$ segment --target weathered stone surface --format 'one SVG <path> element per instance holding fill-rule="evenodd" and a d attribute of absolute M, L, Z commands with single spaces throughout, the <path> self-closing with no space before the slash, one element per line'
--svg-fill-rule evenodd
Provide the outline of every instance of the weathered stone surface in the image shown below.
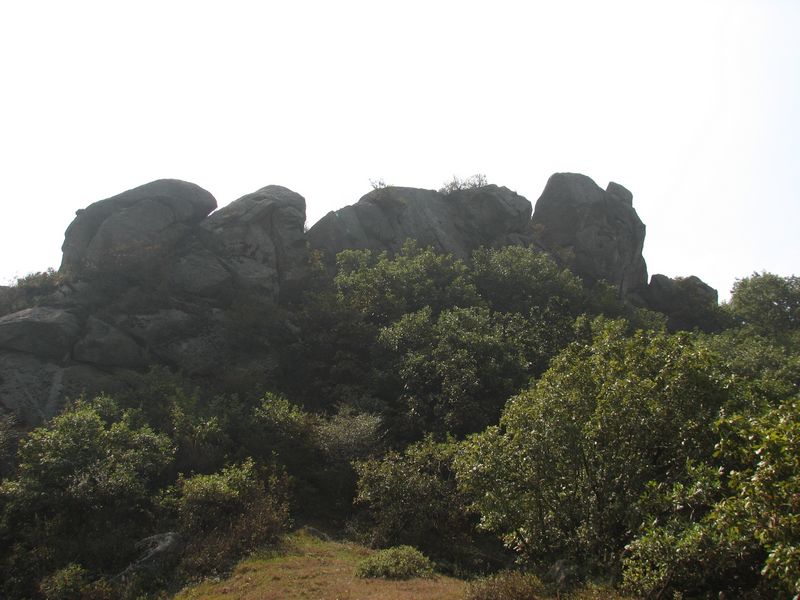
<path fill-rule="evenodd" d="M 140 267 L 167 254 L 187 234 L 190 225 L 197 224 L 217 206 L 216 201 L 210 193 L 193 184 L 177 180 L 166 179 L 152 182 L 107 199 L 99 201 L 79 211 L 65 233 L 61 271 L 67 273 L 109 272 L 136 266 Z"/>
<path fill-rule="evenodd" d="M 117 369 L 106 371 L 87 365 L 75 365 L 63 367 L 56 363 L 30 354 L 18 352 L 0 352 L 0 408 L 14 413 L 23 426 L 35 426 L 55 416 L 69 399 L 76 399 L 82 396 L 92 397 L 102 392 L 114 393 L 127 388 L 132 375 L 130 371 Z"/>
<path fill-rule="evenodd" d="M 6 410 L 14 413 L 23 425 L 35 425 L 57 414 L 63 402 L 62 386 L 63 370 L 59 365 L 26 353 L 12 352 L 0 352 L 0 405 Z"/>
<path fill-rule="evenodd" d="M 144 345 L 148 353 L 154 361 L 161 362 L 177 367 L 187 373 L 194 374 L 208 372 L 221 364 L 228 347 L 222 328 L 213 315 L 203 318 L 191 315 L 177 309 L 162 309 L 151 314 L 129 315 L 121 318 L 118 322 L 118 326 Z"/>
<path fill-rule="evenodd" d="M 670 330 L 689 330 L 695 328 L 699 328 L 706 331 L 711 331 L 718 327 L 719 316 L 716 311 L 718 304 L 718 294 L 716 290 L 695 276 L 671 278 L 661 274 L 654 274 L 642 295 L 648 308 L 664 313 L 668 319 L 667 325 Z"/>
<path fill-rule="evenodd" d="M 180 369 L 187 374 L 204 374 L 209 373 L 223 364 L 227 348 L 226 339 L 220 332 L 213 329 L 206 329 L 196 336 L 173 340 L 154 349 L 154 353 L 162 360 Z"/>
<path fill-rule="evenodd" d="M 103 369 L 94 367 L 90 365 L 82 365 L 78 364 L 64 368 L 60 380 L 60 393 L 63 399 L 76 399 L 82 397 L 92 398 L 102 393 L 113 395 L 119 392 L 129 390 L 135 379 L 136 373 L 130 370 L 117 368 Z"/>
<path fill-rule="evenodd" d="M 196 329 L 195 320 L 188 313 L 175 309 L 162 309 L 148 314 L 122 315 L 116 323 L 121 329 L 149 348 L 163 344 L 182 337 L 190 337 Z"/>
<path fill-rule="evenodd" d="M 199 250 L 199 251 L 183 255 L 176 259 L 169 269 L 169 278 L 173 284 L 185 292 L 205 296 L 212 296 L 217 294 L 232 283 L 233 277 L 220 260 L 207 250 Z"/>
<path fill-rule="evenodd" d="M 257 288 L 277 296 L 281 283 L 299 277 L 307 260 L 307 247 L 304 230 L 305 220 L 305 198 L 282 186 L 268 186 L 243 197 L 220 209 L 203 222 L 202 227 L 211 233 L 211 248 L 232 274 L 237 285 L 248 288 Z"/>
<path fill-rule="evenodd" d="M 617 184 L 609 185 L 609 191 L 604 191 L 589 178 L 583 175 L 559 172 L 551 177 L 536 205 L 532 220 L 533 230 L 537 243 L 562 261 L 576 273 L 591 283 L 603 279 L 617 287 L 622 297 L 646 284 L 647 274 L 642 252 L 646 228 L 633 208 L 630 193 Z"/>
<path fill-rule="evenodd" d="M 112 582 L 125 584 L 131 581 L 144 579 L 149 580 L 154 579 L 168 571 L 180 557 L 180 553 L 183 547 L 180 535 L 176 532 L 167 532 L 150 536 L 136 543 L 136 549 L 140 551 L 141 555 L 121 572 L 111 579 Z"/>
<path fill-rule="evenodd" d="M 458 191 L 446 195 L 430 190 L 399 187 L 390 187 L 374 190 L 360 199 L 358 203 L 328 214 L 309 230 L 308 237 L 311 248 L 323 251 L 329 260 L 344 249 L 353 248 L 395 252 L 401 248 L 406 239 L 416 239 L 421 246 L 429 246 L 465 259 L 478 246 L 500 246 L 521 242 L 526 238 L 531 209 L 530 201 L 504 187 L 490 186 Z"/>
<path fill-rule="evenodd" d="M 73 358 L 76 360 L 106 366 L 120 366 L 136 368 L 144 366 L 145 362 L 141 349 L 132 338 L 113 326 L 94 317 L 88 317 L 85 336 L 76 344 L 73 350 Z"/>
<path fill-rule="evenodd" d="M 64 310 L 45 307 L 33 307 L 0 317 L 0 348 L 25 352 L 48 358 L 60 359 L 68 355 L 80 332 L 80 325 L 78 319 L 72 314 Z"/>

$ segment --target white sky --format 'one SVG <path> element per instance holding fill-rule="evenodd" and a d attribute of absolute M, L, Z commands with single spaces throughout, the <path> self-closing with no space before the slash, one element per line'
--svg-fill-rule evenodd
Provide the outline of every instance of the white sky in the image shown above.
<path fill-rule="evenodd" d="M 800 1 L 526 1 L 266 2 L 220 1 L 52 2 L 7 0 L 0 3 L 0 283 L 59 263 L 63 233 L 78 208 L 155 179 L 174 176 L 208 188 L 222 206 L 269 183 L 287 186 L 307 198 L 309 226 L 329 211 L 357 201 L 378 177 L 397 185 L 437 188 L 447 179 L 479 172 L 535 202 L 553 171 L 582 172 L 604 187 L 612 179 L 633 191 L 634 205 L 648 229 L 644 252 L 650 274 L 698 275 L 726 296 L 735 278 L 764 269 L 784 275 L 800 273 Z"/>

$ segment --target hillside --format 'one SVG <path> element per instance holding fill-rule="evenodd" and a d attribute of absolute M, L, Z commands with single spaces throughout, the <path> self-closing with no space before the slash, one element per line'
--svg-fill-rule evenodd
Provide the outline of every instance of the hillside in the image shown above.
<path fill-rule="evenodd" d="M 727 303 L 697 277 L 647 276 L 643 252 L 645 230 L 628 190 L 615 182 L 602 189 L 585 175 L 553 174 L 535 205 L 513 191 L 475 179 L 436 191 L 382 186 L 304 231 L 305 199 L 285 187 L 267 186 L 216 211 L 216 200 L 199 186 L 176 180 L 158 180 L 85 207 L 66 230 L 60 270 L 33 274 L 0 291 L 0 593 L 9 598 L 97 600 L 188 597 L 463 597 L 468 600 L 499 597 L 790 598 L 799 593 L 800 519 L 800 278 L 758 272 L 738 280 Z M 414 574 L 436 569 L 440 576 L 399 582 L 354 577 L 359 557 L 377 561 L 381 569 L 414 565 Z M 297 528 L 311 522 L 336 538 L 320 540 Z"/>

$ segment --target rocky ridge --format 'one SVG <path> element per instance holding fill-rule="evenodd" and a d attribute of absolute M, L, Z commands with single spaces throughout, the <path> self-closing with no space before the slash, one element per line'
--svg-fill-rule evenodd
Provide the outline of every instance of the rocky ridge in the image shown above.
<path fill-rule="evenodd" d="M 680 327 L 685 297 L 716 299 L 716 292 L 696 278 L 674 280 L 655 274 L 649 284 L 642 252 L 646 228 L 634 210 L 631 192 L 612 181 L 604 191 L 585 175 L 562 173 L 552 175 L 534 209 L 527 199 L 504 187 L 492 185 L 446 193 L 405 187 L 388 187 L 372 191 L 354 204 L 330 213 L 305 232 L 305 198 L 281 186 L 267 186 L 216 211 L 217 199 L 197 185 L 177 180 L 158 180 L 82 208 L 66 230 L 58 282 L 45 294 L 31 300 L 18 288 L 0 288 L 0 409 L 14 412 L 24 424 L 36 424 L 56 414 L 65 398 L 134 386 L 136 374 L 154 363 L 176 368 L 189 374 L 212 375 L 231 367 L 235 353 L 230 306 L 250 295 L 279 302 L 295 286 L 303 285 L 310 252 L 319 252 L 329 265 L 341 249 L 356 248 L 395 253 L 409 237 L 423 245 L 467 259 L 476 247 L 531 246 L 547 253 L 590 283 L 604 279 L 629 301 L 663 311 Z M 261 340 L 262 356 L 248 359 L 269 370 L 269 340 Z"/>

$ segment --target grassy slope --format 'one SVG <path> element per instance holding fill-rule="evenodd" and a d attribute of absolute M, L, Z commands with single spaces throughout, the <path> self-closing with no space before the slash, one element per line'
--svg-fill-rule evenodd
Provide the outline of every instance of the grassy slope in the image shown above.
<path fill-rule="evenodd" d="M 359 579 L 354 574 L 358 562 L 375 551 L 353 543 L 320 540 L 303 530 L 288 535 L 278 551 L 258 553 L 240 563 L 229 576 L 218 581 L 207 581 L 185 588 L 173 600 L 417 600 L 424 599 L 447 600 L 464 600 L 467 582 L 442 576 L 431 579 L 417 579 L 406 581 L 392 581 L 380 579 Z M 627 600 L 610 587 L 590 585 L 566 594 L 549 593 L 531 600 Z"/>
<path fill-rule="evenodd" d="M 442 576 L 432 579 L 418 579 L 406 581 L 391 581 L 379 579 L 359 579 L 354 574 L 357 563 L 373 551 L 354 544 L 320 540 L 302 531 L 290 535 L 280 553 L 255 555 L 241 562 L 229 577 L 217 582 L 208 581 L 186 588 L 176 596 L 174 600 L 290 600 L 294 599 L 345 600 L 406 600 L 426 598 L 445 600 L 462 600 L 466 584 L 462 581 Z"/>

